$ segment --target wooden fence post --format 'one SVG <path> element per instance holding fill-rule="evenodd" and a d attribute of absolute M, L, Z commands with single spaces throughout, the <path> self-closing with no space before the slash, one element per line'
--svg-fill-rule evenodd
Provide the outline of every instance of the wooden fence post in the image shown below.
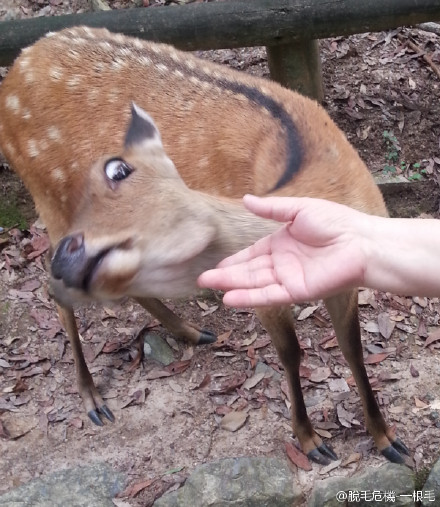
<path fill-rule="evenodd" d="M 267 52 L 269 68 L 272 79 L 287 87 L 295 90 L 302 94 L 321 102 L 324 97 L 321 68 L 321 64 L 318 41 L 305 39 L 281 45 L 267 47 Z"/>

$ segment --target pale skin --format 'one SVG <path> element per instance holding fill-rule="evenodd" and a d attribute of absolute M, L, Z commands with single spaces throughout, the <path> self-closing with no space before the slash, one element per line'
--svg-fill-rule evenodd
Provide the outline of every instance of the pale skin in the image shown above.
<path fill-rule="evenodd" d="M 202 273 L 198 280 L 199 286 L 225 290 L 224 303 L 229 306 L 242 307 L 275 305 L 317 300 L 357 287 L 366 287 L 403 295 L 440 297 L 440 221 L 433 219 L 408 219 L 386 218 L 368 215 L 339 204 L 319 199 L 305 198 L 275 197 L 260 198 L 248 195 L 243 198 L 245 207 L 257 215 L 284 223 L 277 231 L 223 261 L 214 269 Z"/>

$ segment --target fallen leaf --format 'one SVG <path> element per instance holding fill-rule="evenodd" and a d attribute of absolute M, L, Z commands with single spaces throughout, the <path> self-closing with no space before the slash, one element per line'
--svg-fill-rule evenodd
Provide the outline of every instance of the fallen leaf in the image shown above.
<path fill-rule="evenodd" d="M 326 367 L 319 367 L 312 371 L 312 372 L 310 376 L 310 380 L 317 383 L 321 382 L 325 380 L 330 376 L 331 372 L 330 368 Z"/>
<path fill-rule="evenodd" d="M 164 368 L 167 372 L 168 371 L 173 374 L 179 374 L 183 372 L 190 366 L 191 362 L 191 360 L 187 360 L 183 361 L 179 361 L 175 361 L 171 363 Z"/>
<path fill-rule="evenodd" d="M 378 326 L 380 334 L 387 340 L 389 339 L 394 329 L 396 324 L 390 319 L 388 314 L 384 312 L 383 312 L 378 315 Z"/>
<path fill-rule="evenodd" d="M 123 491 L 117 494 L 116 497 L 119 498 L 129 497 L 131 498 L 135 497 L 138 493 L 145 489 L 158 480 L 160 478 L 155 478 L 146 480 L 135 483 L 130 485 Z"/>
<path fill-rule="evenodd" d="M 285 447 L 287 455 L 292 462 L 293 463 L 300 468 L 306 471 L 310 471 L 312 468 L 307 456 L 298 449 L 290 442 L 285 442 Z"/>
<path fill-rule="evenodd" d="M 234 432 L 241 428 L 245 423 L 248 417 L 248 413 L 244 411 L 232 411 L 223 417 L 220 423 L 220 427 L 225 430 L 232 432 Z"/>
<path fill-rule="evenodd" d="M 333 470 L 337 468 L 341 465 L 341 461 L 343 460 L 338 459 L 340 460 L 333 461 L 329 464 L 327 466 L 323 467 L 319 470 L 319 474 L 322 475 L 324 475 Z"/>
<path fill-rule="evenodd" d="M 360 453 L 352 453 L 349 457 L 342 462 L 341 466 L 344 467 L 348 466 L 350 464 L 355 463 L 360 461 L 362 457 L 362 454 Z"/>
<path fill-rule="evenodd" d="M 364 361 L 365 364 L 376 364 L 381 362 L 386 359 L 389 355 L 389 353 L 380 353 L 376 354 L 369 354 L 365 360 Z"/>
<path fill-rule="evenodd" d="M 211 381 L 211 377 L 209 373 L 207 373 L 200 384 L 194 388 L 194 390 L 201 389 L 202 389 L 209 385 Z"/>
<path fill-rule="evenodd" d="M 264 372 L 254 374 L 252 377 L 249 378 L 243 383 L 242 388 L 249 390 L 256 386 L 260 381 L 264 378 L 265 374 Z"/>
<path fill-rule="evenodd" d="M 416 408 L 428 408 L 429 406 L 430 405 L 426 403 L 419 399 L 420 398 L 414 397 L 415 404 Z"/>
<path fill-rule="evenodd" d="M 433 343 L 440 340 L 440 329 L 438 329 L 431 333 L 430 332 L 424 344 L 424 347 L 427 347 Z"/>
<path fill-rule="evenodd" d="M 298 321 L 300 321 L 304 320 L 312 315 L 319 307 L 320 306 L 309 306 L 301 311 L 297 318 Z"/>

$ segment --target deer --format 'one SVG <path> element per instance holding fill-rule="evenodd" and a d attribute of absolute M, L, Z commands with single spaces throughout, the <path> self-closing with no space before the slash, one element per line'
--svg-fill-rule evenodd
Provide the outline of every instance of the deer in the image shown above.
<path fill-rule="evenodd" d="M 383 197 L 360 156 L 320 104 L 274 82 L 222 66 L 166 45 L 83 26 L 50 33 L 22 51 L 0 86 L 0 149 L 33 197 L 38 212 L 47 229 L 52 251 L 50 286 L 73 352 L 79 393 L 90 419 L 96 424 L 116 420 L 97 389 L 84 359 L 72 305 L 85 300 L 104 300 L 132 297 L 158 320 L 171 334 L 192 344 L 209 344 L 216 340 L 216 335 L 175 315 L 160 299 L 186 296 L 195 292 L 197 276 L 226 257 L 279 228 L 279 224 L 254 216 L 241 203 L 243 194 L 316 197 L 338 202 L 367 213 L 388 216 Z M 352 371 L 362 403 L 366 427 L 380 452 L 391 462 L 404 463 L 409 450 L 384 419 L 369 382 L 363 358 L 356 291 L 348 291 L 324 300 L 341 350 Z M 271 337 L 287 376 L 292 407 L 292 427 L 304 453 L 318 464 L 327 464 L 338 457 L 314 430 L 306 411 L 299 375 L 301 354 L 291 309 L 284 306 L 255 309 L 257 316 Z"/>

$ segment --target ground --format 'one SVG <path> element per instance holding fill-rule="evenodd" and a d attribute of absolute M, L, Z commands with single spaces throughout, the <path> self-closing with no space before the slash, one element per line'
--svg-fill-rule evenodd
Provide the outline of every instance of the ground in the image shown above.
<path fill-rule="evenodd" d="M 36 220 L 29 196 L 5 164 L 0 165 L 0 224 L 5 230 L 0 236 L 0 455 L 1 493 L 32 478 L 77 464 L 105 461 L 129 475 L 130 485 L 145 482 L 136 496 L 129 499 L 130 505 L 148 505 L 168 487 L 176 487 L 197 464 L 221 457 L 264 455 L 285 456 L 287 443 L 296 443 L 291 433 L 286 387 L 281 366 L 267 335 L 250 310 L 239 311 L 223 307 L 220 294 L 206 292 L 187 301 L 168 301 L 169 306 L 190 320 L 219 334 L 220 345 L 191 348 L 176 342 L 132 301 L 78 308 L 78 322 L 86 358 L 97 385 L 116 416 L 116 421 L 97 428 L 87 419 L 77 393 L 71 352 L 47 292 L 43 253 L 48 243 Z M 402 174 L 414 181 L 415 191 L 398 191 L 386 198 L 393 216 L 438 217 L 438 176 L 440 172 L 440 78 L 428 63 L 407 45 L 411 40 L 440 66 L 440 37 L 414 28 L 320 41 L 327 111 L 359 151 L 374 175 Z M 360 296 L 360 314 L 368 373 L 385 416 L 411 450 L 416 469 L 422 471 L 438 458 L 440 415 L 439 298 L 408 298 L 363 289 Z M 299 318 L 297 328 L 303 350 L 302 387 L 313 424 L 344 461 L 334 473 L 348 475 L 383 462 L 365 431 L 360 401 L 350 372 L 337 347 L 327 314 L 321 302 L 293 307 Z M 268 76 L 264 48 L 200 52 L 200 56 L 261 75 Z M 80 2 L 7 0 L 0 11 L 3 18 L 56 14 L 85 7 Z M 168 369 L 148 359 L 138 366 L 136 338 L 147 333 L 159 334 L 171 344 L 176 362 Z M 314 464 L 311 472 L 292 466 L 306 492 L 322 475 L 322 468 Z M 220 419 L 230 411 L 238 411 L 243 426 L 234 432 L 221 428 Z"/>

